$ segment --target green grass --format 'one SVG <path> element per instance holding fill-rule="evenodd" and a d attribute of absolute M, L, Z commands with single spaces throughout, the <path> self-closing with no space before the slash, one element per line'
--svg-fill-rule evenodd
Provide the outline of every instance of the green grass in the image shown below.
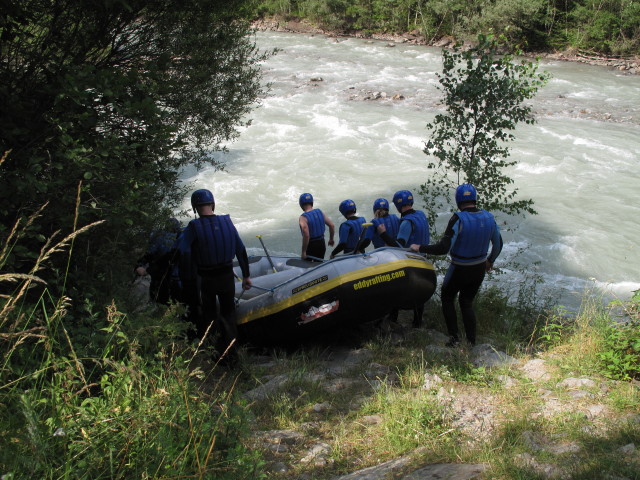
<path fill-rule="evenodd" d="M 492 369 L 473 365 L 469 347 L 456 350 L 429 348 L 433 335 L 430 329 L 446 331 L 436 298 L 426 308 L 424 329 L 410 329 L 410 312 L 401 312 L 402 337 L 382 333 L 362 340 L 366 359 L 336 373 L 326 372 L 328 349 L 317 347 L 272 352 L 269 364 L 252 363 L 248 350 L 241 353 L 241 366 L 233 371 L 214 367 L 208 351 L 186 342 L 180 305 L 127 315 L 113 302 L 101 308 L 86 303 L 83 316 L 69 316 L 69 300 L 49 298 L 45 287 L 34 297 L 37 270 L 47 260 L 45 251 L 28 277 L 5 275 L 0 280 L 18 285 L 0 303 L 0 473 L 4 478 L 85 479 L 146 478 L 285 479 L 302 476 L 322 480 L 405 456 L 410 459 L 403 472 L 431 463 L 486 463 L 485 479 L 540 479 L 545 465 L 572 479 L 597 479 L 603 474 L 621 478 L 638 478 L 637 452 L 624 453 L 623 446 L 640 443 L 640 389 L 636 382 L 640 366 L 639 293 L 629 301 L 608 305 L 594 292 L 588 292 L 575 315 L 562 308 L 551 308 L 543 295 L 536 303 L 535 286 L 520 289 L 523 296 L 490 288 L 481 293 L 476 306 L 479 334 L 523 363 L 535 356 L 545 359 L 550 379 L 532 382 L 515 365 Z M 467 397 L 491 404 L 493 429 L 482 437 L 456 423 L 453 400 Z M 257 431 L 283 429 L 304 433 L 304 441 L 289 447 L 284 457 L 261 446 L 251 436 Z M 569 376 L 592 378 L 597 386 L 583 389 L 593 397 L 575 398 L 558 383 Z M 249 401 L 242 395 L 278 375 L 285 380 L 263 399 Z M 320 465 L 300 461 L 317 442 L 331 445 L 329 457 Z M 269 472 L 270 465 L 281 460 L 289 465 L 288 473 Z M 592 419 L 585 412 L 593 404 L 606 412 Z M 430 388 L 424 388 L 426 375 L 441 378 Z M 516 384 L 506 389 L 502 378 L 510 377 Z M 555 449 L 558 445 L 571 445 L 570 452 Z"/>

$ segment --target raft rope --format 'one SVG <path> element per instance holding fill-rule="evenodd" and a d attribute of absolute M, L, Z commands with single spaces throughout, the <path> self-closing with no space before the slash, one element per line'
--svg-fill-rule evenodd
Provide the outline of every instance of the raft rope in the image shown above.
<path fill-rule="evenodd" d="M 366 257 L 370 256 L 372 252 L 358 252 L 354 253 L 338 255 L 332 259 L 327 260 L 321 259 L 324 263 L 331 263 L 343 260 L 357 256 Z M 296 280 L 297 276 L 283 282 L 271 288 L 267 288 L 256 285 L 252 285 L 252 287 L 265 292 L 269 292 L 273 294 L 276 290 L 283 286 Z M 401 250 L 415 254 L 417 253 L 413 252 L 408 248 L 388 247 L 380 247 L 386 249 L 390 249 Z M 245 291 L 244 289 L 239 296 L 235 300 L 236 306 L 239 305 L 239 301 L 242 297 Z M 425 257 L 427 255 L 418 253 L 418 255 Z M 321 266 L 319 263 L 318 267 L 314 267 L 314 269 Z M 241 279 L 236 275 L 237 280 Z M 314 258 L 313 256 L 308 258 Z"/>

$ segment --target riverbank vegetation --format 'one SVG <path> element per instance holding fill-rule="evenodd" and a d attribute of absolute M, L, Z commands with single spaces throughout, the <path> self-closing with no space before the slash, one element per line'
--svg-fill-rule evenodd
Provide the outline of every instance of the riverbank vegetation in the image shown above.
<path fill-rule="evenodd" d="M 231 368 L 215 365 L 207 348 L 187 341 L 181 306 L 163 307 L 151 304 L 134 313 L 123 298 L 102 307 L 87 305 L 83 318 L 71 316 L 68 297 L 55 298 L 36 276 L 46 266 L 52 250 L 43 250 L 29 276 L 2 272 L 0 282 L 14 286 L 0 313 L 0 448 L 0 475 L 7 480 L 22 478 L 203 478 L 230 479 L 291 478 L 327 479 L 392 460 L 404 472 L 431 464 L 480 464 L 486 469 L 484 478 L 536 480 L 559 474 L 571 479 L 593 479 L 604 473 L 620 478 L 633 479 L 639 463 L 636 447 L 640 442 L 640 292 L 628 301 L 606 305 L 596 291 L 586 293 L 580 310 L 572 314 L 557 308 L 531 278 L 510 298 L 493 286 L 483 289 L 477 303 L 479 338 L 501 361 L 490 365 L 478 363 L 475 350 L 442 347 L 447 338 L 437 299 L 428 303 L 426 328 L 412 329 L 410 316 L 402 313 L 398 323 L 337 333 L 291 350 L 256 351 L 244 346 L 238 366 Z M 72 256 L 72 237 L 50 249 L 64 249 Z M 526 370 L 537 361 L 546 364 L 544 370 Z"/>
<path fill-rule="evenodd" d="M 474 40 L 481 33 L 504 37 L 513 45 L 519 45 L 524 51 L 554 51 L 572 48 L 603 55 L 640 55 L 640 6 L 636 0 L 610 0 L 599 2 L 583 0 L 568 1 L 546 0 L 473 0 L 463 2 L 448 0 L 256 0 L 258 14 L 264 16 L 278 16 L 285 19 L 298 18 L 305 19 L 326 30 L 347 33 L 359 32 L 400 34 L 407 32 L 416 32 L 424 36 L 427 42 L 431 43 L 444 37 L 452 37 L 461 41 Z"/>
<path fill-rule="evenodd" d="M 11 239 L 3 265 L 16 273 L 26 273 L 48 238 L 55 242 L 83 226 L 103 222 L 75 239 L 74 255 L 68 259 L 53 254 L 48 268 L 38 274 L 57 295 L 70 295 L 74 311 L 78 302 L 103 302 L 127 281 L 136 256 L 130 245 L 146 246 L 150 230 L 161 228 L 180 209 L 185 193 L 179 182 L 180 171 L 187 165 L 219 165 L 215 157 L 223 144 L 236 136 L 262 91 L 259 63 L 264 57 L 254 46 L 242 8 L 244 1 L 170 1 L 166 2 L 65 0 L 56 2 L 33 0 L 3 2 L 2 11 L 0 60 L 0 156 L 0 239 Z M 22 231 L 19 243 L 10 231 L 14 225 Z"/>

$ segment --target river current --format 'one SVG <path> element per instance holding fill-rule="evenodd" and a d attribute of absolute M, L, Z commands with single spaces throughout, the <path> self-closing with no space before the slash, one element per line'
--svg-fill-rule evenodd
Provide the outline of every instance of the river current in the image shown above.
<path fill-rule="evenodd" d="M 183 179 L 195 188 L 211 188 L 216 198 L 216 213 L 230 213 L 250 254 L 264 254 L 257 235 L 261 235 L 269 253 L 299 255 L 300 245 L 298 196 L 304 192 L 313 193 L 317 206 L 330 216 L 337 227 L 342 219 L 337 207 L 343 199 L 354 199 L 361 215 L 371 219 L 373 201 L 380 196 L 390 199 L 399 188 L 416 191 L 428 176 L 427 157 L 422 150 L 429 135 L 425 125 L 443 110 L 436 73 L 442 70 L 440 50 L 436 48 L 359 39 L 338 39 L 322 36 L 261 32 L 255 37 L 261 50 L 276 48 L 280 51 L 264 63 L 264 80 L 272 85 L 270 93 L 251 114 L 252 122 L 218 159 L 226 163 L 225 170 L 184 171 Z M 498 217 L 499 223 L 509 222 L 503 233 L 505 247 L 495 266 L 513 259 L 540 275 L 544 285 L 560 294 L 560 302 L 571 308 L 579 305 L 584 290 L 601 289 L 610 297 L 628 298 L 640 285 L 640 77 L 602 67 L 559 61 L 541 61 L 540 67 L 553 76 L 532 102 L 537 124 L 518 126 L 510 157 L 519 163 L 508 171 L 521 198 L 533 198 L 538 215 L 515 219 Z M 516 284 L 520 276 L 509 268 L 495 281 Z M 450 215 L 443 212 L 436 227 L 442 232 Z M 378 91 L 381 98 L 368 100 Z"/>

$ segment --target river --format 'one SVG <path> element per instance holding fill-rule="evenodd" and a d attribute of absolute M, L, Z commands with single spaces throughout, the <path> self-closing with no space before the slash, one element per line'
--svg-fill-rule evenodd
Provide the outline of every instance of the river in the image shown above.
<path fill-rule="evenodd" d="M 370 219 L 373 200 L 381 196 L 390 199 L 395 191 L 406 188 L 415 192 L 428 176 L 427 156 L 421 151 L 428 136 L 426 125 L 443 109 L 436 75 L 442 68 L 439 48 L 357 39 L 268 32 L 257 33 L 257 45 L 263 49 L 279 48 L 280 52 L 264 63 L 264 81 L 271 83 L 271 92 L 251 114 L 252 122 L 219 158 L 226 163 L 226 171 L 186 170 L 182 178 L 197 188 L 210 188 L 215 194 L 218 213 L 230 213 L 251 255 L 264 253 L 256 235 L 261 235 L 269 253 L 299 255 L 300 244 L 298 196 L 311 191 L 318 206 L 338 224 L 342 221 L 337 206 L 347 197 L 357 202 L 359 213 Z M 640 285 L 640 253 L 638 247 L 640 208 L 640 78 L 603 67 L 558 61 L 539 64 L 553 76 L 532 102 L 537 124 L 518 126 L 510 157 L 519 163 L 508 171 L 521 198 L 533 198 L 538 215 L 515 219 L 497 218 L 509 226 L 503 229 L 505 247 L 495 266 L 505 265 L 507 273 L 494 281 L 515 285 L 521 280 L 508 261 L 514 258 L 530 272 L 538 273 L 544 285 L 559 294 L 559 302 L 571 308 L 578 306 L 584 291 L 602 290 L 609 297 L 628 298 Z M 373 92 L 386 92 L 386 98 L 365 100 Z M 437 229 L 442 231 L 450 214 L 440 216 Z M 392 99 L 398 93 L 403 99 Z M 189 208 L 188 197 L 183 206 Z"/>

